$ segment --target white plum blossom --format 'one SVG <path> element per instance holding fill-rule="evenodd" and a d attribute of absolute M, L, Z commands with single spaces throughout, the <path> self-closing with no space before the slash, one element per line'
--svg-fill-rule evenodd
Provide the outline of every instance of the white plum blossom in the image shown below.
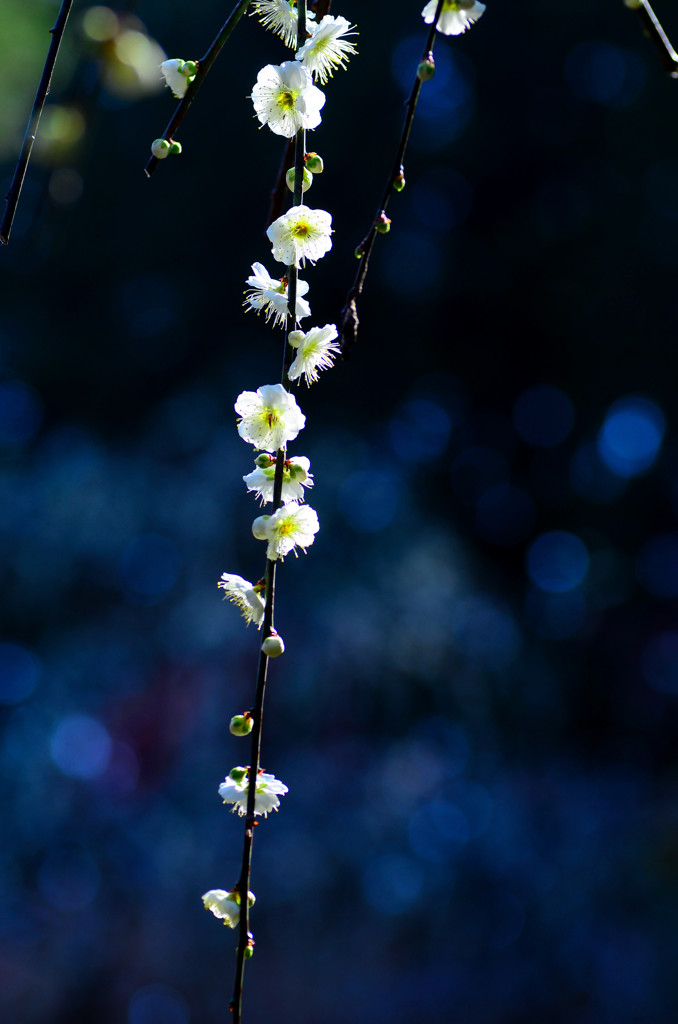
<path fill-rule="evenodd" d="M 267 124 L 273 133 L 292 139 L 301 128 L 314 130 L 321 122 L 320 111 L 325 103 L 325 94 L 314 85 L 309 70 L 297 61 L 286 61 L 281 66 L 267 65 L 259 71 L 251 96 L 257 118 L 262 125 Z"/>
<path fill-rule="evenodd" d="M 293 549 L 296 557 L 298 547 L 305 551 L 308 546 L 314 542 L 315 536 L 319 529 L 319 523 L 317 513 L 310 506 L 290 503 L 281 507 L 268 517 L 265 524 L 265 532 L 268 540 L 267 555 L 268 560 L 282 559 Z"/>
<path fill-rule="evenodd" d="M 313 486 L 314 482 L 310 469 L 310 460 L 302 455 L 285 460 L 283 467 L 283 476 L 281 500 L 285 504 L 304 501 L 304 488 L 309 488 Z M 254 491 L 262 504 L 273 500 L 275 472 L 275 459 L 270 456 L 270 466 L 258 464 L 256 470 L 242 477 L 249 491 Z M 265 457 L 260 456 L 257 462 Z"/>
<path fill-rule="evenodd" d="M 226 598 L 236 605 L 240 609 L 247 624 L 254 622 L 260 629 L 264 618 L 265 604 L 254 584 L 237 575 L 224 572 L 217 586 L 224 590 Z"/>
<path fill-rule="evenodd" d="M 333 342 L 338 336 L 337 326 L 328 324 L 322 328 L 316 327 L 305 333 L 301 331 L 290 332 L 288 339 L 290 345 L 297 350 L 296 356 L 288 371 L 289 380 L 295 380 L 305 375 L 308 386 L 318 379 L 318 371 L 329 368 L 333 365 L 335 356 L 341 351 L 338 345 Z"/>
<path fill-rule="evenodd" d="M 186 62 L 181 59 L 170 59 L 165 61 L 160 65 L 160 69 L 165 80 L 166 85 L 170 88 L 173 94 L 177 98 L 183 98 L 186 93 L 188 86 L 195 76 L 195 62 Z M 188 75 L 182 70 L 187 67 L 194 73 Z"/>
<path fill-rule="evenodd" d="M 231 928 L 236 928 L 240 920 L 240 895 L 237 889 L 229 892 L 220 889 L 214 889 L 203 894 L 202 899 L 205 908 L 211 911 L 216 918 L 223 920 L 225 925 Z M 257 899 L 252 892 L 248 892 L 248 904 L 251 907 Z"/>
<path fill-rule="evenodd" d="M 443 7 L 436 28 L 441 33 L 447 35 L 458 35 L 463 33 L 473 25 L 482 15 L 486 9 L 485 5 L 477 0 L 444 0 Z M 429 0 L 422 12 L 422 17 L 427 24 L 432 24 L 437 8 L 437 0 Z"/>
<path fill-rule="evenodd" d="M 244 392 L 239 395 L 235 405 L 235 411 L 241 417 L 238 423 L 238 432 L 242 439 L 259 449 L 270 452 L 279 450 L 289 441 L 295 439 L 305 424 L 305 417 L 293 396 L 280 384 L 262 386 L 255 392 Z"/>
<path fill-rule="evenodd" d="M 288 313 L 288 283 L 286 277 L 277 280 L 270 277 L 264 266 L 256 262 L 252 266 L 253 275 L 248 278 L 246 283 L 251 287 L 245 294 L 245 305 L 259 313 L 264 312 L 267 323 L 273 316 L 275 326 L 284 326 L 286 317 Z M 308 302 L 303 297 L 308 291 L 309 286 L 307 282 L 297 279 L 296 321 L 308 316 L 311 312 Z"/>
<path fill-rule="evenodd" d="M 291 208 L 271 224 L 267 231 L 268 237 L 273 244 L 272 253 L 274 258 L 287 265 L 303 266 L 307 258 L 312 264 L 322 257 L 332 246 L 332 216 L 328 212 L 318 209 L 314 210 L 302 204 Z"/>
<path fill-rule="evenodd" d="M 345 69 L 348 58 L 357 52 L 355 45 L 344 37 L 355 33 L 355 26 L 351 26 L 346 18 L 325 15 L 317 26 L 313 27 L 311 38 L 294 54 L 313 75 L 315 79 L 324 84 L 339 66 Z"/>
<path fill-rule="evenodd" d="M 264 27 L 279 35 L 287 46 L 292 47 L 297 46 L 298 24 L 298 12 L 293 3 L 286 0 L 253 0 L 251 13 L 258 15 Z M 306 19 L 308 28 L 312 29 L 314 25 L 314 14 L 307 10 Z"/>
<path fill-rule="evenodd" d="M 266 816 L 272 810 L 277 810 L 280 804 L 279 796 L 288 792 L 288 787 L 273 775 L 264 773 L 261 769 L 257 775 L 254 814 Z M 234 803 L 232 810 L 237 812 L 240 816 L 246 815 L 247 805 L 249 769 L 238 767 L 232 770 L 224 781 L 219 787 L 218 791 L 224 803 Z"/>

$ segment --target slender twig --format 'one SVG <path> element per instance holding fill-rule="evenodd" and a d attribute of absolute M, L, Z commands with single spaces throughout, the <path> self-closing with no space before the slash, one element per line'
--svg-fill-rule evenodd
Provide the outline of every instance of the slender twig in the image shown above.
<path fill-rule="evenodd" d="M 294 140 L 288 140 L 284 150 L 276 182 L 271 192 L 271 201 L 266 223 L 267 228 L 283 211 L 286 192 L 286 176 L 287 172 L 293 164 Z M 318 23 L 326 15 L 330 13 L 333 0 L 319 0 L 315 5 L 315 16 Z"/>
<path fill-rule="evenodd" d="M 678 78 L 678 56 L 654 12 L 648 0 L 626 0 L 626 6 L 638 10 L 639 15 L 645 31 L 656 47 L 662 64 L 671 77 Z"/>
<path fill-rule="evenodd" d="M 171 143 L 175 132 L 183 120 L 203 81 L 227 40 L 248 7 L 250 0 L 241 0 L 236 5 L 205 54 L 197 63 L 198 69 L 184 96 L 178 105 L 161 138 Z M 154 172 L 159 162 L 157 158 L 153 156 L 148 161 L 144 169 L 146 174 L 150 178 Z"/>
<path fill-rule="evenodd" d="M 241 1024 L 245 965 L 251 940 L 248 899 L 250 882 L 255 820 L 256 785 L 261 762 L 261 740 L 268 665 L 269 658 L 261 649 L 259 657 L 255 701 L 251 711 L 253 722 L 242 860 L 238 889 L 240 896 L 240 915 L 234 991 L 230 1006 L 234 1024 Z M 281 377 L 284 385 L 288 383 L 287 373 L 290 330 L 295 329 L 297 323 L 296 314 L 298 271 L 296 263 L 288 269 L 288 305 Z M 262 636 L 264 640 L 272 634 L 274 617 L 277 561 L 267 559 L 265 576 L 266 596 Z M 295 176 L 292 205 L 301 204 L 305 148 L 305 131 L 302 127 L 297 133 L 295 141 Z M 273 513 L 282 505 L 283 472 L 286 456 L 286 449 L 277 450 L 273 494 Z M 306 0 L 298 0 L 298 49 L 306 38 Z"/>
<path fill-rule="evenodd" d="M 43 108 L 50 88 L 51 80 L 59 50 L 73 2 L 73 0 L 63 0 L 55 25 L 49 30 L 52 38 L 33 106 L 12 182 L 6 197 L 6 206 L 0 227 L 0 242 L 7 245 L 10 235 L 26 172 L 36 137 Z"/>
<path fill-rule="evenodd" d="M 341 321 L 339 333 L 339 342 L 344 360 L 348 357 L 349 351 L 356 341 L 359 323 L 357 308 L 357 300 L 362 292 L 370 258 L 379 229 L 379 225 L 385 220 L 385 212 L 397 181 L 402 179 L 404 173 L 403 162 L 409 139 L 421 87 L 423 82 L 416 74 L 410 95 L 406 103 L 406 115 L 394 163 L 387 180 L 381 200 L 367 234 L 356 249 L 356 254 L 360 261 L 359 267 L 353 284 L 347 295 L 341 314 Z M 444 0 L 438 0 L 435 15 L 425 43 L 422 59 L 423 62 L 432 57 L 436 28 L 442 9 Z"/>

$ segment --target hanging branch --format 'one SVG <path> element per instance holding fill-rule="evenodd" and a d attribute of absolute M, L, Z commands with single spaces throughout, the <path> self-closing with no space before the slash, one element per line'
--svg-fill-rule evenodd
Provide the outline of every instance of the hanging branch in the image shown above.
<path fill-rule="evenodd" d="M 230 1004 L 233 1024 L 241 1024 L 245 963 L 252 950 L 248 899 L 251 871 L 254 829 L 257 824 L 255 816 L 256 785 L 261 762 L 260 754 L 264 704 L 269 656 L 265 654 L 262 646 L 259 657 L 255 701 L 250 713 L 253 721 L 242 861 L 240 878 L 237 886 L 240 896 L 239 932 L 233 997 Z M 281 383 L 286 386 L 289 382 L 287 374 L 290 332 L 296 328 L 298 268 L 296 262 L 290 266 L 288 274 L 288 314 L 286 318 Z M 262 632 L 264 642 L 273 632 L 277 560 L 267 559 L 265 577 L 265 608 Z M 297 133 L 294 142 L 294 159 L 295 175 L 292 205 L 297 206 L 302 203 L 305 148 L 305 131 L 302 127 Z M 273 513 L 282 506 L 283 473 L 286 454 L 284 449 L 277 450 L 273 494 Z M 302 46 L 306 37 L 306 0 L 299 0 L 297 48 Z"/>
<path fill-rule="evenodd" d="M 648 0 L 625 0 L 626 7 L 637 10 L 646 33 L 650 38 L 657 49 L 662 65 L 671 77 L 678 78 L 678 56 L 655 14 Z"/>
<path fill-rule="evenodd" d="M 426 41 L 422 57 L 409 98 L 406 102 L 406 115 L 400 140 L 392 169 L 388 177 L 382 197 L 368 232 L 356 249 L 356 254 L 360 263 L 353 285 L 348 293 L 342 310 L 339 331 L 339 342 L 344 360 L 348 357 L 350 350 L 357 340 L 359 321 L 357 310 L 357 300 L 362 292 L 371 254 L 378 233 L 385 233 L 391 224 L 386 215 L 386 210 L 393 191 L 401 191 L 405 183 L 403 162 L 409 139 L 420 91 L 426 76 L 419 70 L 424 66 L 430 68 L 432 73 L 434 68 L 433 57 L 433 47 L 437 24 L 445 1 L 439 0 Z"/>
<path fill-rule="evenodd" d="M 240 0 L 229 16 L 204 56 L 197 63 L 198 69 L 184 96 L 178 105 L 163 134 L 158 138 L 172 143 L 174 134 L 183 120 L 203 81 L 227 40 L 249 5 L 250 0 Z M 148 161 L 144 169 L 146 174 L 150 179 L 160 161 L 153 155 Z"/>
<path fill-rule="evenodd" d="M 50 87 L 53 73 L 59 50 L 73 2 L 73 0 L 63 0 L 54 26 L 49 30 L 52 38 L 33 106 L 12 182 L 6 197 L 6 207 L 0 227 L 0 242 L 5 245 L 9 244 L 9 239 L 25 176 L 36 137 L 41 116 Z"/>

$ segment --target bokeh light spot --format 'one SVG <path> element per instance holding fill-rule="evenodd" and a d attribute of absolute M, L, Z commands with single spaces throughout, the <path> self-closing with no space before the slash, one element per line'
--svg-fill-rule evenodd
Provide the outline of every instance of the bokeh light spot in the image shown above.
<path fill-rule="evenodd" d="M 339 508 L 347 522 L 357 530 L 369 533 L 375 533 L 385 528 L 393 519 L 397 511 L 400 487 L 395 475 L 383 472 L 373 472 L 359 471 L 349 476 L 340 487 L 338 497 Z"/>
<path fill-rule="evenodd" d="M 575 589 L 562 593 L 550 593 L 534 586 L 529 592 L 526 601 L 526 619 L 537 634 L 546 638 L 563 639 L 576 634 L 585 621 L 586 611 L 586 599 L 581 590 Z"/>
<path fill-rule="evenodd" d="M 515 428 L 522 438 L 530 444 L 539 447 L 551 447 L 563 441 L 571 432 L 574 421 L 574 407 L 566 393 L 559 388 L 549 385 L 543 385 L 530 388 L 523 392 L 515 403 L 513 419 Z"/>
<path fill-rule="evenodd" d="M 419 897 L 423 888 L 423 875 L 421 870 L 411 858 L 396 853 L 383 856 L 368 864 L 363 873 L 362 882 L 366 899 L 373 908 L 382 913 L 395 916 L 409 909 Z"/>
<path fill-rule="evenodd" d="M 57 848 L 49 851 L 42 863 L 38 872 L 38 884 L 43 895 L 52 906 L 61 911 L 73 913 L 83 909 L 93 902 L 98 892 L 100 881 L 100 873 L 95 863 L 86 851 L 76 845 Z"/>
<path fill-rule="evenodd" d="M 607 465 L 602 462 L 597 445 L 593 443 L 586 443 L 579 448 L 573 457 L 570 468 L 570 483 L 574 491 L 581 497 L 593 503 L 602 504 L 614 501 L 623 493 L 626 487 L 626 480 L 609 470 Z"/>
<path fill-rule="evenodd" d="M 0 382 L 0 442 L 14 444 L 27 441 L 35 434 L 39 427 L 42 419 L 42 404 L 38 395 L 33 389 L 21 381 L 11 380 Z"/>
<path fill-rule="evenodd" d="M 128 544 L 121 558 L 121 572 L 124 588 L 130 596 L 142 599 L 158 599 L 171 589 L 177 580 L 180 563 L 180 557 L 174 544 L 166 538 L 155 534 L 146 534 L 136 538 Z"/>
<path fill-rule="evenodd" d="M 656 404 L 640 396 L 630 396 L 614 403 L 608 411 L 597 441 L 600 457 L 609 470 L 623 478 L 630 478 L 649 468 L 655 460 L 663 439 L 665 428 L 665 417 Z"/>
<path fill-rule="evenodd" d="M 456 494 L 467 504 L 474 505 L 490 488 L 507 483 L 510 474 L 508 461 L 498 452 L 491 448 L 480 446 L 472 446 L 462 451 L 451 465 L 451 485 Z"/>
<path fill-rule="evenodd" d="M 573 94 L 580 98 L 614 108 L 624 108 L 633 102 L 640 94 L 645 83 L 645 71 L 643 62 L 633 53 L 607 42 L 587 41 L 575 46 L 566 59 L 565 70 L 568 83 Z"/>
<path fill-rule="evenodd" d="M 678 632 L 667 631 L 652 638 L 645 647 L 641 656 L 641 669 L 644 679 L 656 690 L 662 693 L 678 694 Z"/>
<path fill-rule="evenodd" d="M 105 727 L 97 720 L 90 716 L 76 713 L 63 717 L 54 729 L 50 741 L 50 753 L 54 762 L 63 774 L 70 777 L 86 780 L 98 777 L 107 767 L 111 751 L 111 739 Z"/>
<path fill-rule="evenodd" d="M 660 597 L 672 597 L 678 595 L 678 534 L 671 533 L 657 536 L 648 541 L 641 549 L 637 558 L 636 571 L 638 580 L 650 593 Z"/>
<path fill-rule="evenodd" d="M 38 662 L 34 655 L 23 647 L 10 643 L 0 643 L 0 704 L 8 706 L 16 705 L 28 697 L 34 690 L 37 685 L 40 671 Z"/>
<path fill-rule="evenodd" d="M 563 531 L 554 531 L 540 535 L 530 546 L 527 556 L 527 568 L 530 578 L 541 590 L 551 593 L 564 593 L 577 587 L 585 578 L 589 565 L 589 557 L 587 549 L 581 540 L 573 534 Z"/>
<path fill-rule="evenodd" d="M 401 458 L 415 462 L 429 461 L 441 455 L 447 445 L 451 428 L 450 416 L 441 406 L 427 399 L 414 399 L 405 403 L 397 412 L 390 423 L 390 432 L 392 447 Z"/>
<path fill-rule="evenodd" d="M 132 997 L 129 1004 L 128 1017 L 129 1024 L 188 1024 L 190 1014 L 186 1001 L 177 990 L 169 986 L 161 984 L 152 984 L 139 989 Z"/>

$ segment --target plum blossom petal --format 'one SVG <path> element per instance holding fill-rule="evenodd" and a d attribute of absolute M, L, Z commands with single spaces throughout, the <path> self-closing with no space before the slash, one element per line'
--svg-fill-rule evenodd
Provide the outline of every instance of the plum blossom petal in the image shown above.
<path fill-rule="evenodd" d="M 237 575 L 224 572 L 217 586 L 224 590 L 226 598 L 239 607 L 247 624 L 254 622 L 260 629 L 264 618 L 265 605 L 259 593 L 252 583 Z"/>
<path fill-rule="evenodd" d="M 289 380 L 295 380 L 304 375 L 308 385 L 318 380 L 318 371 L 332 367 L 336 355 L 340 353 L 340 347 L 333 342 L 338 336 L 337 326 L 328 324 L 322 328 L 316 327 L 305 333 L 301 331 L 292 331 L 289 336 L 289 344 L 297 350 L 296 356 L 288 371 Z"/>
<path fill-rule="evenodd" d="M 294 397 L 280 384 L 262 386 L 255 392 L 242 392 L 235 403 L 235 411 L 240 417 L 238 424 L 238 432 L 242 439 L 254 445 L 255 448 L 270 452 L 276 451 L 295 438 L 305 424 L 305 418 Z"/>
<path fill-rule="evenodd" d="M 281 66 L 267 65 L 259 71 L 251 96 L 257 118 L 262 125 L 266 124 L 276 134 L 292 139 L 301 128 L 314 130 L 321 122 L 320 111 L 325 103 L 325 94 L 313 84 L 310 72 L 298 61 L 286 61 Z"/>
<path fill-rule="evenodd" d="M 237 812 L 240 816 L 245 816 L 247 807 L 249 768 L 236 767 L 230 772 L 224 782 L 220 784 L 218 792 L 224 803 L 234 803 L 232 810 Z M 288 792 L 288 787 L 273 775 L 260 771 L 257 777 L 254 814 L 266 817 L 271 810 L 277 810 L 280 804 L 279 797 Z"/>
<path fill-rule="evenodd" d="M 355 34 L 355 26 L 351 26 L 346 18 L 325 15 L 314 29 L 311 37 L 294 55 L 313 74 L 314 78 L 324 84 L 339 66 L 345 69 L 348 58 L 357 52 L 355 45 L 344 37 Z"/>
<path fill-rule="evenodd" d="M 482 15 L 486 9 L 485 5 L 477 0 L 444 0 L 443 7 L 436 28 L 441 34 L 450 35 L 458 35 L 463 33 L 473 25 Z M 429 0 L 422 12 L 422 17 L 427 24 L 432 24 L 437 8 L 437 0 Z"/>
<path fill-rule="evenodd" d="M 323 210 L 310 208 L 302 204 L 290 209 L 271 224 L 267 231 L 267 235 L 273 244 L 272 253 L 275 259 L 288 265 L 303 265 L 306 259 L 313 263 L 322 257 L 332 246 L 332 215 Z"/>

